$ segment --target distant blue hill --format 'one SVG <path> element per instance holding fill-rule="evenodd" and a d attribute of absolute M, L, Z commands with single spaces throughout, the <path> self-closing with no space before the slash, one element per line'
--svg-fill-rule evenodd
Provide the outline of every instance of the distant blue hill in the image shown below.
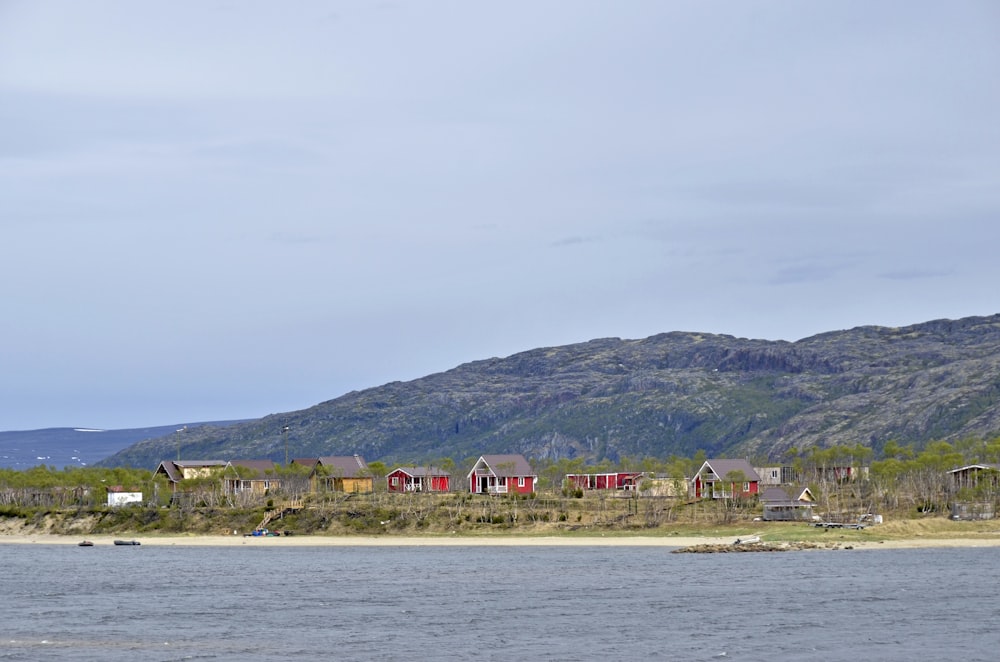
<path fill-rule="evenodd" d="M 41 465 L 52 466 L 61 469 L 70 466 L 89 466 L 143 440 L 158 438 L 171 434 L 184 427 L 192 429 L 204 426 L 222 427 L 245 421 L 223 421 L 219 422 L 186 423 L 134 429 L 96 430 L 89 428 L 53 428 L 24 431 L 12 431 L 0 432 L 0 467 L 22 470 Z"/>

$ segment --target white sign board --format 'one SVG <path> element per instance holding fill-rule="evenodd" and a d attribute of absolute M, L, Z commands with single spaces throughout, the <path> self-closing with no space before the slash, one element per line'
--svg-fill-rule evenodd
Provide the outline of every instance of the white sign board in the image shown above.
<path fill-rule="evenodd" d="M 109 506 L 119 506 L 134 503 L 142 503 L 142 492 L 109 492 L 107 504 Z"/>

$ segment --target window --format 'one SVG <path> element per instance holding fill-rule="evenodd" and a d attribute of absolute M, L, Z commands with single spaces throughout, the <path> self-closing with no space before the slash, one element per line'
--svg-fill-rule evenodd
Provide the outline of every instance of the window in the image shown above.
<path fill-rule="evenodd" d="M 399 477 L 397 476 L 392 476 L 390 480 L 390 482 L 391 486 L 396 487 L 398 486 L 399 482 Z"/>
<path fill-rule="evenodd" d="M 743 492 L 749 492 L 750 490 L 750 484 L 749 482 L 745 482 L 743 485 Z"/>
<path fill-rule="evenodd" d="M 525 479 L 523 476 L 519 476 L 521 477 L 518 477 L 518 487 L 525 487 Z"/>

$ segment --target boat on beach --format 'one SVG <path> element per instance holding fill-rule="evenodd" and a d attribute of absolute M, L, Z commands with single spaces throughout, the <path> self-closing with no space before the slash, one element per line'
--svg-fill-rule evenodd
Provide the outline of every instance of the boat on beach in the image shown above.
<path fill-rule="evenodd" d="M 86 540 L 84 540 L 80 542 L 79 541 L 78 546 L 83 547 L 90 547 L 95 546 L 93 542 Z"/>
<path fill-rule="evenodd" d="M 133 540 L 114 540 L 114 545 L 119 546 L 137 546 L 141 544 L 139 541 Z"/>
<path fill-rule="evenodd" d="M 762 540 L 759 535 L 752 535 L 738 538 L 733 542 L 734 547 L 735 546 L 743 544 L 758 543 Z"/>

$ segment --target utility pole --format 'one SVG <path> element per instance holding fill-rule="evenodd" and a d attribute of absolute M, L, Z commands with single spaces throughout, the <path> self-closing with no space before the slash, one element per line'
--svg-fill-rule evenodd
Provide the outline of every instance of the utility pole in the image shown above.
<path fill-rule="evenodd" d="M 181 461 L 181 440 L 183 433 L 185 433 L 187 429 L 187 426 L 182 427 L 184 428 L 177 429 L 177 461 Z"/>
<path fill-rule="evenodd" d="M 284 437 L 285 455 L 285 468 L 287 469 L 289 462 L 288 434 L 290 427 L 286 425 L 282 429 L 282 433 Z"/>

